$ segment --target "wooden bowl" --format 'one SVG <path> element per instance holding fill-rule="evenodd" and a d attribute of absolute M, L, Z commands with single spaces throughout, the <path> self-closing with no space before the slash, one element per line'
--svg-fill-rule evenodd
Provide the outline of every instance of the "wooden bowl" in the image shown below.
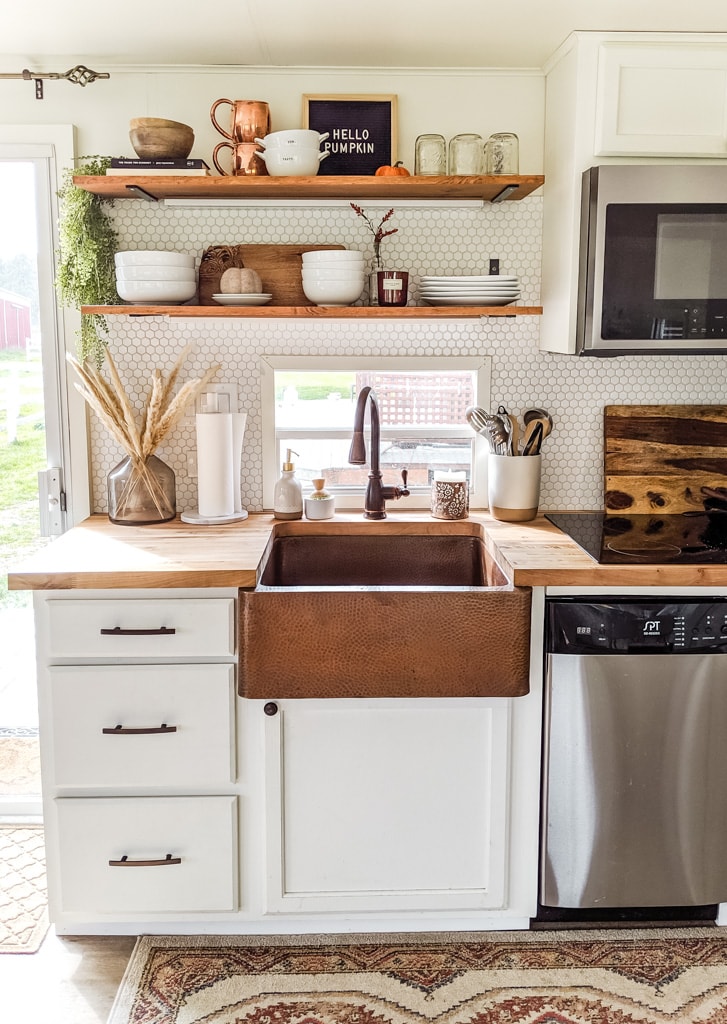
<path fill-rule="evenodd" d="M 170 122 L 163 124 L 147 124 L 134 126 L 133 121 L 129 136 L 131 143 L 139 159 L 186 159 L 191 151 L 194 141 L 194 133 L 191 127 L 180 123 Z M 138 121 L 151 121 L 160 119 L 134 119 Z"/>

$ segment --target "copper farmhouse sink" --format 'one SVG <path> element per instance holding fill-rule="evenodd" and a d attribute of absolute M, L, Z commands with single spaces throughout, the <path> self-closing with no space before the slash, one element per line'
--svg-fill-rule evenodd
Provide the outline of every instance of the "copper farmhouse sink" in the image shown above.
<path fill-rule="evenodd" d="M 482 527 L 474 523 L 384 523 L 309 524 L 288 522 L 275 527 L 258 572 L 258 587 L 241 593 L 239 694 L 249 698 L 520 696 L 529 690 L 530 588 L 514 587 L 488 552 Z"/>

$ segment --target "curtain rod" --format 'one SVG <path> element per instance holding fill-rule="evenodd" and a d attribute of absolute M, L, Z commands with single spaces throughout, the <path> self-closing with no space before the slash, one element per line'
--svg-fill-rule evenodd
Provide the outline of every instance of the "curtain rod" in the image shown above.
<path fill-rule="evenodd" d="M 43 79 L 60 80 L 67 80 L 83 87 L 99 79 L 109 79 L 111 74 L 104 72 L 96 72 L 80 64 L 63 73 L 36 72 L 25 69 L 20 73 L 0 73 L 0 79 L 19 79 L 35 82 L 36 99 L 43 99 Z"/>

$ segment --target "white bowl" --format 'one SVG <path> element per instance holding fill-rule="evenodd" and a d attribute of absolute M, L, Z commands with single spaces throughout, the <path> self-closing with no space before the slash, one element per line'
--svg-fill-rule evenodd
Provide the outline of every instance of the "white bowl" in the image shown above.
<path fill-rule="evenodd" d="M 311 272 L 303 271 L 301 277 L 303 283 L 322 284 L 328 283 L 339 284 L 355 283 L 359 281 L 363 283 L 365 279 L 365 274 L 361 271 L 343 271 L 327 273 L 323 272 Z"/>
<path fill-rule="evenodd" d="M 145 265 L 160 265 L 195 268 L 195 256 L 173 252 L 150 250 L 140 250 L 138 251 L 120 251 L 115 254 L 115 260 L 116 266 Z"/>
<path fill-rule="evenodd" d="M 302 257 L 303 263 L 314 263 L 323 260 L 332 260 L 345 262 L 363 260 L 363 254 L 357 250 L 337 249 L 323 249 L 303 252 Z"/>
<path fill-rule="evenodd" d="M 193 297 L 196 291 L 196 281 L 185 282 L 171 281 L 125 281 L 117 280 L 117 289 L 120 296 L 127 302 L 141 304 L 147 303 L 152 304 L 172 304 L 185 302 Z"/>
<path fill-rule="evenodd" d="M 328 156 L 328 152 L 320 152 L 315 149 L 307 151 L 298 151 L 288 152 L 281 149 L 274 149 L 269 151 L 257 153 L 266 165 L 269 175 L 274 176 L 314 176 L 318 174 L 320 162 Z"/>
<path fill-rule="evenodd" d="M 362 293 L 364 285 L 362 278 L 357 281 L 340 283 L 330 282 L 321 282 L 303 281 L 303 292 L 309 300 L 317 305 L 332 306 L 339 306 L 348 305 L 358 299 Z"/>
<path fill-rule="evenodd" d="M 162 264 L 154 265 L 139 265 L 120 265 L 116 267 L 116 279 L 124 281 L 143 281 L 147 280 L 166 281 L 192 281 L 196 280 L 195 268 L 167 266 Z"/>
<path fill-rule="evenodd" d="M 302 268 L 308 270 L 328 269 L 332 268 L 349 269 L 356 269 L 363 268 L 365 264 L 363 256 L 356 259 L 345 260 L 329 259 L 324 259 L 303 261 Z"/>
<path fill-rule="evenodd" d="M 317 273 L 334 274 L 356 272 L 364 273 L 366 263 L 362 260 L 355 262 L 333 262 L 327 263 L 323 262 L 302 264 L 302 273 Z"/>
<path fill-rule="evenodd" d="M 290 148 L 305 146 L 319 148 L 321 142 L 325 141 L 329 136 L 328 132 L 321 134 L 314 130 L 300 129 L 302 130 L 285 130 L 269 133 L 261 139 L 256 138 L 255 142 L 261 144 L 268 150 L 281 147 Z"/>

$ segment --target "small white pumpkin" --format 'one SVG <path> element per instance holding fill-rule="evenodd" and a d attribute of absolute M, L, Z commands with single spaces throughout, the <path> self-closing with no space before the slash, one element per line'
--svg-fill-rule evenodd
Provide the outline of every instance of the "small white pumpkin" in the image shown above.
<path fill-rule="evenodd" d="M 262 294 L 262 281 L 260 275 L 252 268 L 233 268 L 223 271 L 220 282 L 220 293 L 225 294 Z"/>

